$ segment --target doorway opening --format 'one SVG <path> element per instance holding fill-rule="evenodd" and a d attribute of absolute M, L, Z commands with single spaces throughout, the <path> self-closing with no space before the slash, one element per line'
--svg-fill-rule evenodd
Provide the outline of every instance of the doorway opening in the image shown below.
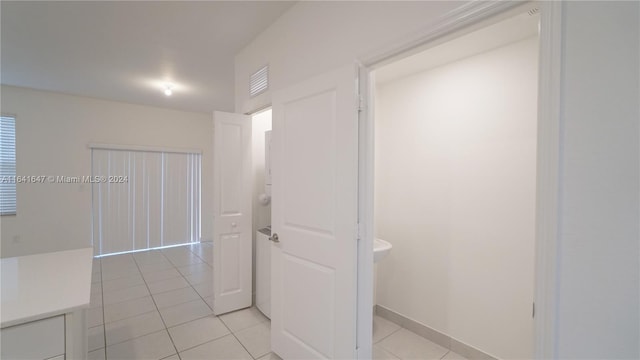
<path fill-rule="evenodd" d="M 271 305 L 270 295 L 271 277 L 271 243 L 268 239 L 271 235 L 271 168 L 270 151 L 272 120 L 272 112 L 270 108 L 251 114 L 252 126 L 252 146 L 253 152 L 252 161 L 254 185 L 253 194 L 253 235 L 253 250 L 254 258 L 253 262 L 254 296 L 254 304 L 266 317 L 270 319 Z"/>
<path fill-rule="evenodd" d="M 532 308 L 534 295 L 537 134 L 538 117 L 539 17 L 536 4 L 527 3 L 438 43 L 423 51 L 376 68 L 369 79 L 376 103 L 370 108 L 375 111 L 373 147 L 375 155 L 373 238 L 384 240 L 379 248 L 391 246 L 391 250 L 379 252 L 374 244 L 375 273 L 374 286 L 373 358 L 417 358 L 432 356 L 451 358 L 534 358 L 534 326 Z"/>

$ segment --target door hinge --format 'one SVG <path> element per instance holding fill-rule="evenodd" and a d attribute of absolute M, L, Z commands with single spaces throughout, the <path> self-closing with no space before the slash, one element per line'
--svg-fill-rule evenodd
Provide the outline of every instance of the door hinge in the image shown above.
<path fill-rule="evenodd" d="M 361 240 L 361 228 L 362 228 L 360 223 L 356 223 L 356 238 L 357 240 Z"/>
<path fill-rule="evenodd" d="M 362 112 L 364 109 L 364 98 L 361 94 L 357 94 L 358 98 L 357 110 L 358 112 Z"/>

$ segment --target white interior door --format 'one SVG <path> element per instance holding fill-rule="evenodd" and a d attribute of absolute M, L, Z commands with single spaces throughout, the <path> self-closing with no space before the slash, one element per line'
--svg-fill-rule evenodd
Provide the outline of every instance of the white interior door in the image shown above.
<path fill-rule="evenodd" d="M 252 191 L 251 158 L 252 153 L 251 134 L 251 120 L 249 116 L 214 111 L 214 194 L 213 279 L 213 310 L 216 315 L 251 306 L 252 298 L 252 207 L 251 201 Z"/>
<path fill-rule="evenodd" d="M 271 320 L 272 350 L 285 359 L 356 358 L 357 230 L 358 119 L 357 98 L 357 68 L 352 65 L 277 92 L 273 96 L 272 169 L 273 183 L 272 212 L 272 233 L 279 238 L 272 248 L 272 299 Z"/>

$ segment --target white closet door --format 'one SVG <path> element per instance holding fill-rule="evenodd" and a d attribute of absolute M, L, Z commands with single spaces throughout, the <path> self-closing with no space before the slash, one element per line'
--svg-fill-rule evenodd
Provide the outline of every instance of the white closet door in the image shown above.
<path fill-rule="evenodd" d="M 252 204 L 251 199 L 253 186 L 251 168 L 252 145 L 251 140 L 251 120 L 249 116 L 214 111 L 214 192 L 213 289 L 214 295 L 213 310 L 216 315 L 251 306 L 252 302 Z"/>

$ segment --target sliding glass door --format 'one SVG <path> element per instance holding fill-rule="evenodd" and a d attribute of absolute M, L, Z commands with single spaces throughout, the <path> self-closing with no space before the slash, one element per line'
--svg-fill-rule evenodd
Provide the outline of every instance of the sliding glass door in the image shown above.
<path fill-rule="evenodd" d="M 200 193 L 201 157 L 200 153 L 92 148 L 93 235 L 94 255 L 102 255 L 196 242 L 200 240 Z"/>

